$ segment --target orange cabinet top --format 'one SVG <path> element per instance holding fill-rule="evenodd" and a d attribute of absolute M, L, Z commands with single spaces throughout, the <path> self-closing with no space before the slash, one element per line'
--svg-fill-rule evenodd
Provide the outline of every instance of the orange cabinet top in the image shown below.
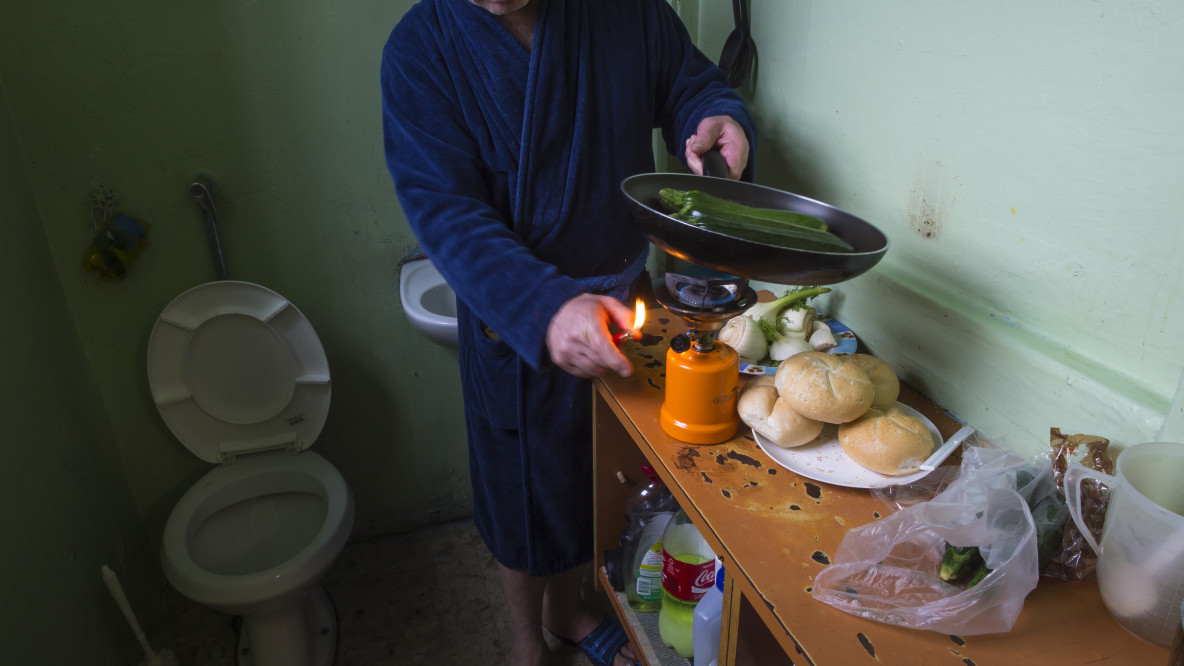
<path fill-rule="evenodd" d="M 648 316 L 643 339 L 622 345 L 637 370 L 630 379 L 607 374 L 596 382 L 596 390 L 714 547 L 727 560 L 728 572 L 794 663 L 832 664 L 887 663 L 1012 664 L 1158 664 L 1167 662 L 1168 653 L 1128 634 L 1111 617 L 1101 602 L 1095 582 L 1073 583 L 1041 579 L 1012 630 L 1006 634 L 960 636 L 896 627 L 846 614 L 811 598 L 811 585 L 849 529 L 881 518 L 893 510 L 865 490 L 834 486 L 804 478 L 777 464 L 760 449 L 745 426 L 729 441 L 715 445 L 691 445 L 673 439 L 659 427 L 659 410 L 664 396 L 664 357 L 668 338 L 682 331 L 682 320 L 659 309 Z M 917 392 L 903 386 L 900 401 L 924 413 L 947 439 L 961 425 Z M 956 456 L 945 464 L 958 464 Z"/>

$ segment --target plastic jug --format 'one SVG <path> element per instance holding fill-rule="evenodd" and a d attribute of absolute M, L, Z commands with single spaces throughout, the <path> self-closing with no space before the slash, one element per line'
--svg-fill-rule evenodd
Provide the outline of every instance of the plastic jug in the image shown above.
<path fill-rule="evenodd" d="M 714 587 L 706 592 L 695 608 L 692 633 L 694 666 L 717 666 L 719 657 L 722 625 L 723 597 L 723 590 L 725 578 L 725 567 L 719 566 L 716 572 L 716 582 Z"/>
<path fill-rule="evenodd" d="M 659 615 L 659 633 L 664 643 L 675 650 L 680 656 L 688 658 L 693 656 L 693 624 L 695 607 L 704 594 L 715 585 L 715 566 L 716 556 L 684 511 L 680 509 L 668 523 L 663 535 L 662 605 Z"/>
<path fill-rule="evenodd" d="M 1097 578 L 1102 601 L 1119 624 L 1133 634 L 1159 647 L 1171 648 L 1184 596 L 1184 482 L 1184 443 L 1151 442 L 1132 446 L 1121 452 L 1116 461 L 1114 477 L 1077 464 L 1070 465 L 1064 478 L 1064 490 L 1070 514 L 1086 540 L 1098 555 Z M 1093 537 L 1082 520 L 1080 483 L 1087 477 L 1110 487 L 1111 494 L 1099 543 Z"/>

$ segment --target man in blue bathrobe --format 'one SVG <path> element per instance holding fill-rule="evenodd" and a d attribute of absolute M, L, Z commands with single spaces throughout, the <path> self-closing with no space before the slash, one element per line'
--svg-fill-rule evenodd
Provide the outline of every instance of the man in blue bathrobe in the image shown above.
<path fill-rule="evenodd" d="M 752 178 L 748 154 L 756 132 L 746 106 L 727 86 L 724 74 L 693 46 L 685 28 L 665 0 L 421 0 L 396 25 L 384 50 L 381 69 L 386 157 L 401 205 L 419 242 L 458 296 L 459 349 L 476 525 L 500 568 L 513 634 L 510 664 L 543 664 L 548 656 L 542 628 L 582 648 L 596 664 L 633 663 L 620 625 L 591 615 L 580 600 L 582 566 L 592 558 L 591 379 L 607 370 L 630 376 L 633 366 L 611 341 L 609 324 L 631 328 L 634 308 L 626 303 L 630 289 L 642 274 L 649 244 L 633 222 L 619 182 L 631 175 L 653 171 L 652 129 L 660 126 L 669 150 L 700 174 L 702 153 L 719 147 L 734 178 Z"/>

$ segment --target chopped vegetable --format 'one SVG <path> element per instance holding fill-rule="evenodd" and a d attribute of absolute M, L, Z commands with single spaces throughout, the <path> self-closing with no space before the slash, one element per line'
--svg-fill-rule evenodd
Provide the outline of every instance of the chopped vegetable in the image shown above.
<path fill-rule="evenodd" d="M 757 363 L 768 355 L 768 343 L 764 333 L 761 328 L 754 320 L 747 316 L 741 315 L 728 320 L 717 336 L 718 340 L 732 347 L 737 353 L 741 359 L 748 363 Z"/>
<path fill-rule="evenodd" d="M 942 559 L 939 575 L 943 581 L 951 582 L 971 576 L 981 566 L 986 566 L 977 546 L 957 547 L 947 543 Z"/>
<path fill-rule="evenodd" d="M 827 293 L 831 290 L 826 287 L 800 287 L 789 291 L 784 295 L 776 300 L 765 303 L 758 303 L 747 310 L 744 315 L 754 320 L 765 333 L 766 338 L 771 344 L 788 333 L 781 326 L 782 313 L 788 309 L 806 309 L 806 301 L 817 296 Z"/>
<path fill-rule="evenodd" d="M 779 363 L 798 353 L 810 351 L 816 351 L 806 338 L 791 334 L 779 338 L 770 345 L 768 353 L 771 360 Z"/>
<path fill-rule="evenodd" d="M 984 579 L 991 573 L 992 569 L 988 568 L 984 562 L 974 573 L 967 582 L 965 590 L 973 587 Z"/>
<path fill-rule="evenodd" d="M 730 319 L 719 332 L 718 339 L 734 348 L 742 360 L 748 363 L 760 363 L 768 357 L 774 365 L 801 351 L 810 351 L 820 349 L 810 344 L 810 338 L 817 332 L 814 310 L 805 304 L 809 299 L 831 291 L 826 287 L 800 287 L 790 291 L 774 301 L 753 305 L 743 315 Z M 818 340 L 824 346 L 827 342 L 824 337 Z M 829 348 L 835 346 L 831 336 Z M 763 340 L 757 340 L 758 334 L 763 336 Z"/>
<path fill-rule="evenodd" d="M 809 337 L 808 341 L 813 349 L 819 351 L 827 351 L 837 346 L 837 342 L 829 326 L 820 321 L 815 321 L 812 332 Z"/>

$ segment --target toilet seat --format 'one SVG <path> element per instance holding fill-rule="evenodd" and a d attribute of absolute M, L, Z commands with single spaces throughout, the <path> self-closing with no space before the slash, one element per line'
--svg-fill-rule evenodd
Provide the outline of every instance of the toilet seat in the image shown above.
<path fill-rule="evenodd" d="M 326 356 L 314 329 L 300 311 L 278 293 L 256 284 L 238 281 L 219 281 L 197 286 L 177 296 L 160 314 L 150 336 L 147 353 L 148 378 L 152 396 L 166 424 L 183 445 L 206 462 L 233 462 L 239 454 L 275 449 L 304 450 L 316 440 L 326 420 L 330 397 L 330 376 Z"/>
<path fill-rule="evenodd" d="M 173 509 L 165 526 L 162 542 L 162 561 L 166 575 L 175 587 L 192 600 L 236 614 L 269 610 L 258 606 L 261 600 L 268 600 L 270 605 L 287 603 L 286 594 L 303 591 L 322 576 L 337 556 L 349 535 L 354 515 L 352 496 L 343 477 L 326 459 L 312 452 L 296 455 L 273 451 L 245 457 L 235 464 L 212 469 L 184 494 Z M 307 531 L 300 543 L 291 543 L 283 549 L 273 542 L 254 567 L 243 565 L 232 570 L 212 566 L 197 551 L 198 535 L 213 515 L 237 508 L 252 513 L 252 540 L 269 531 L 267 522 L 254 503 L 272 496 L 306 494 L 317 498 L 325 515 L 310 522 L 316 527 Z M 244 544 L 229 544 L 242 550 L 248 549 Z M 299 515 L 313 518 L 306 510 Z M 290 566 L 293 561 L 301 562 L 299 567 Z"/>

